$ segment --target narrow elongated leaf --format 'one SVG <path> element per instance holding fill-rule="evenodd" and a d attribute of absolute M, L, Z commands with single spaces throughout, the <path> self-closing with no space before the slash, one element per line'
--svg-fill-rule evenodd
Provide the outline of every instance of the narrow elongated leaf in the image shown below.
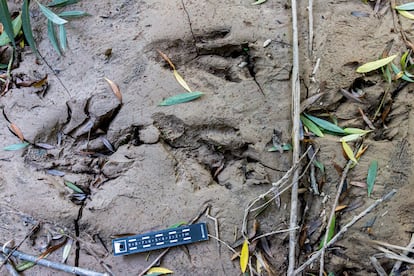
<path fill-rule="evenodd" d="M 346 134 L 366 134 L 370 132 L 372 132 L 372 130 L 365 130 L 357 128 L 345 128 L 343 129 Z"/>
<path fill-rule="evenodd" d="M 8 151 L 15 151 L 20 150 L 25 148 L 30 144 L 26 142 L 24 142 L 22 143 L 14 144 L 4 147 L 3 150 Z"/>
<path fill-rule="evenodd" d="M 24 141 L 24 137 L 22 132 L 18 126 L 13 123 L 10 124 L 10 129 L 22 142 Z"/>
<path fill-rule="evenodd" d="M 328 131 L 341 134 L 345 134 L 344 130 L 338 126 L 330 122 L 313 116 L 308 114 L 305 114 L 306 117 L 312 121 L 317 125 L 323 129 Z"/>
<path fill-rule="evenodd" d="M 331 240 L 334 235 L 335 229 L 336 220 L 336 216 L 334 215 L 332 219 L 332 221 L 329 229 L 327 235 L 328 235 L 327 244 Z M 327 234 L 325 234 L 322 239 L 320 243 L 319 248 L 320 250 L 325 244 L 324 245 L 325 235 Z"/>
<path fill-rule="evenodd" d="M 266 2 L 268 0 L 257 0 L 257 1 L 251 4 L 252 5 L 258 5 Z"/>
<path fill-rule="evenodd" d="M 75 192 L 80 194 L 84 194 L 84 191 L 77 186 L 73 183 L 69 181 L 65 181 L 65 185 L 71 189 Z"/>
<path fill-rule="evenodd" d="M 72 247 L 73 241 L 72 239 L 68 239 L 68 241 L 67 241 L 65 246 L 63 250 L 62 259 L 62 263 L 66 263 L 66 262 L 68 258 Z"/>
<path fill-rule="evenodd" d="M 79 2 L 79 0 L 55 0 L 53 1 L 46 6 L 50 7 L 62 7 L 73 4 Z"/>
<path fill-rule="evenodd" d="M 406 51 L 402 56 L 400 60 L 401 67 L 403 71 L 405 71 L 407 64 L 407 58 L 410 52 L 411 51 Z"/>
<path fill-rule="evenodd" d="M 24 261 L 22 262 L 16 266 L 16 270 L 19 272 L 22 272 L 36 265 L 34 262 L 26 261 Z"/>
<path fill-rule="evenodd" d="M 21 14 L 19 14 L 12 22 L 13 31 L 14 35 L 13 38 L 16 37 L 19 32 L 20 32 L 22 24 Z M 11 41 L 7 33 L 5 32 L 3 32 L 0 36 L 0 46 L 4 46 L 5 45 Z"/>
<path fill-rule="evenodd" d="M 59 25 L 67 23 L 67 21 L 51 11 L 51 10 L 46 7 L 38 2 L 37 3 L 38 5 L 43 14 L 51 21 L 56 24 Z"/>
<path fill-rule="evenodd" d="M 392 63 L 391 62 L 391 66 L 395 74 L 398 78 L 396 79 L 400 78 L 408 82 L 414 82 L 414 80 L 409 77 L 406 73 L 400 70 L 397 66 Z"/>
<path fill-rule="evenodd" d="M 61 17 L 68 17 L 66 18 L 79 17 L 91 15 L 83 11 L 74 10 L 72 11 L 64 11 L 58 14 Z"/>
<path fill-rule="evenodd" d="M 185 93 L 176 95 L 168 98 L 163 101 L 158 105 L 162 106 L 168 106 L 183 103 L 191 101 L 196 99 L 202 96 L 204 93 L 196 91 L 195 92 Z"/>
<path fill-rule="evenodd" d="M 345 153 L 349 159 L 355 163 L 357 163 L 357 161 L 351 148 L 345 141 L 342 141 L 342 146 Z"/>
<path fill-rule="evenodd" d="M 55 29 L 52 21 L 48 19 L 47 24 L 48 36 L 51 43 L 56 52 L 60 55 L 61 55 L 61 51 L 59 47 L 58 42 L 56 35 Z"/>
<path fill-rule="evenodd" d="M 242 246 L 240 257 L 240 266 L 242 273 L 246 273 L 245 272 L 247 268 L 249 257 L 249 247 L 248 240 L 245 240 Z"/>
<path fill-rule="evenodd" d="M 323 133 L 317 125 L 307 118 L 305 116 L 301 115 L 300 118 L 304 126 L 305 126 L 313 133 L 317 136 L 320 137 L 324 137 Z"/>
<path fill-rule="evenodd" d="M 396 54 L 382 59 L 381 59 L 371 62 L 369 62 L 357 68 L 356 72 L 361 73 L 365 73 L 373 71 L 386 65 L 391 62 L 395 59 L 397 55 Z"/>
<path fill-rule="evenodd" d="M 371 162 L 368 170 L 367 181 L 368 197 L 370 197 L 371 193 L 372 193 L 375 182 L 376 177 L 377 175 L 378 165 L 378 161 L 375 160 Z"/>
<path fill-rule="evenodd" d="M 29 10 L 30 0 L 24 0 L 22 8 L 22 26 L 24 35 L 30 47 L 35 54 L 39 57 L 39 55 L 33 35 L 30 21 L 30 17 Z"/>
<path fill-rule="evenodd" d="M 7 0 L 0 0 L 0 21 L 3 25 L 4 30 L 9 38 L 13 45 L 13 47 L 16 47 L 15 41 L 14 39 L 13 26 L 11 17 L 9 9 L 8 10 Z"/>
<path fill-rule="evenodd" d="M 410 3 L 403 4 L 395 7 L 396 10 L 404 10 L 402 11 L 414 10 L 414 2 L 410 2 Z"/>
<path fill-rule="evenodd" d="M 166 274 L 170 274 L 174 272 L 166 268 L 160 267 L 152 267 L 152 268 L 148 270 L 147 274 L 157 273 Z"/>
<path fill-rule="evenodd" d="M 65 26 L 62 24 L 63 25 L 59 25 L 59 38 L 60 46 L 62 50 L 62 51 L 66 51 L 67 47 L 67 39 Z"/>
<path fill-rule="evenodd" d="M 173 73 L 177 81 L 183 88 L 189 92 L 192 92 L 188 85 L 181 76 L 176 70 L 173 70 Z"/>
<path fill-rule="evenodd" d="M 360 138 L 366 134 L 350 134 L 345 136 L 340 139 L 340 142 L 350 142 L 358 140 Z"/>
<path fill-rule="evenodd" d="M 109 79 L 105 77 L 104 76 L 104 80 L 107 81 L 116 97 L 118 98 L 121 103 L 122 101 L 122 95 L 120 91 L 119 87 L 116 83 Z"/>
<path fill-rule="evenodd" d="M 65 172 L 53 169 L 48 169 L 50 170 L 46 170 L 47 173 L 55 176 L 64 176 L 65 174 Z"/>

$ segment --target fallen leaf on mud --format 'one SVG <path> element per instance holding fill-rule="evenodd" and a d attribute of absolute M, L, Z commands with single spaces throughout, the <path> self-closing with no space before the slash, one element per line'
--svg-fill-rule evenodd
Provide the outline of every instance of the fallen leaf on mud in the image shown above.
<path fill-rule="evenodd" d="M 364 135 L 370 132 L 372 132 L 372 130 L 365 130 L 357 128 L 344 128 L 344 132 L 348 134 L 362 134 Z"/>
<path fill-rule="evenodd" d="M 356 17 L 369 17 L 370 15 L 369 13 L 358 11 L 352 11 L 351 14 L 352 15 Z"/>
<path fill-rule="evenodd" d="M 100 138 L 102 142 L 108 150 L 112 152 L 113 154 L 115 151 L 112 145 L 107 138 L 101 136 Z"/>
<path fill-rule="evenodd" d="M 50 170 L 46 170 L 47 173 L 54 176 L 59 176 L 61 177 L 65 175 L 65 172 L 63 172 L 58 170 L 52 169 L 48 169 Z"/>
<path fill-rule="evenodd" d="M 74 4 L 80 1 L 78 0 L 53 0 L 52 2 L 48 4 L 48 7 L 63 7 L 69 5 Z"/>
<path fill-rule="evenodd" d="M 60 17 L 54 13 L 49 9 L 38 2 L 37 3 L 39 7 L 42 12 L 48 19 L 49 20 L 58 25 L 59 25 L 67 23 L 68 22 L 64 19 Z"/>
<path fill-rule="evenodd" d="M 91 15 L 83 11 L 71 10 L 73 11 L 64 11 L 58 14 L 61 17 L 79 17 Z"/>
<path fill-rule="evenodd" d="M 187 222 L 181 221 L 183 222 L 179 222 L 174 224 L 167 228 L 176 228 L 187 224 Z"/>
<path fill-rule="evenodd" d="M 192 91 L 189 87 L 188 85 L 181 76 L 176 70 L 173 70 L 173 73 L 178 83 L 186 90 L 191 93 Z"/>
<path fill-rule="evenodd" d="M 18 126 L 13 123 L 11 123 L 9 127 L 10 127 L 10 129 L 22 142 L 24 141 L 24 137 L 22 132 Z"/>
<path fill-rule="evenodd" d="M 289 144 L 282 144 L 282 145 L 277 147 L 275 146 L 270 147 L 268 150 L 269 152 L 282 151 L 289 151 L 293 149 L 293 147 Z"/>
<path fill-rule="evenodd" d="M 300 103 L 300 112 L 302 112 L 306 110 L 307 108 L 313 104 L 324 95 L 327 94 L 324 92 L 320 92 L 304 100 Z"/>
<path fill-rule="evenodd" d="M 251 4 L 252 5 L 257 5 L 265 3 L 267 0 L 257 0 L 257 1 Z"/>
<path fill-rule="evenodd" d="M 66 181 L 64 182 L 67 187 L 71 189 L 75 192 L 80 194 L 84 194 L 84 191 L 77 186 L 73 183 L 69 181 Z"/>
<path fill-rule="evenodd" d="M 352 181 L 351 180 L 350 185 L 362 188 L 366 188 L 367 187 L 366 183 L 358 181 Z"/>
<path fill-rule="evenodd" d="M 66 263 L 66 262 L 68 258 L 72 247 L 73 241 L 72 239 L 68 239 L 63 250 L 62 257 L 62 263 Z"/>
<path fill-rule="evenodd" d="M 26 142 L 24 142 L 22 143 L 14 144 L 4 147 L 3 150 L 8 151 L 15 151 L 20 150 L 25 148 L 30 144 Z"/>
<path fill-rule="evenodd" d="M 249 257 L 249 245 L 248 240 L 245 240 L 242 247 L 240 255 L 240 266 L 242 273 L 246 273 L 245 272 L 247 268 Z"/>
<path fill-rule="evenodd" d="M 316 135 L 316 136 L 320 137 L 324 137 L 323 133 L 322 132 L 317 125 L 307 118 L 305 116 L 301 115 L 300 116 L 300 120 L 302 121 L 303 125 L 307 127 L 309 131 L 310 131 Z"/>
<path fill-rule="evenodd" d="M 354 101 L 358 103 L 365 103 L 359 98 L 361 97 L 356 96 L 348 91 L 348 90 L 341 88 L 340 91 L 344 97 L 345 96 L 348 99 L 352 101 Z"/>
<path fill-rule="evenodd" d="M 19 264 L 16 266 L 16 270 L 19 272 L 22 272 L 36 265 L 34 262 L 27 261 L 23 261 L 23 262 Z"/>
<path fill-rule="evenodd" d="M 342 146 L 345 153 L 348 158 L 349 159 L 355 163 L 357 163 L 357 161 L 351 148 L 345 141 L 342 141 Z"/>
<path fill-rule="evenodd" d="M 161 51 L 157 49 L 157 51 L 166 62 L 167 60 L 167 62 L 170 66 L 172 70 L 176 70 L 176 69 L 174 65 L 167 55 L 162 52 Z"/>
<path fill-rule="evenodd" d="M 368 196 L 369 198 L 374 188 L 375 180 L 377 175 L 378 165 L 378 161 L 375 160 L 371 162 L 371 163 L 368 170 L 367 181 L 367 186 Z"/>
<path fill-rule="evenodd" d="M 386 65 L 394 60 L 397 56 L 397 54 L 381 59 L 371 62 L 369 62 L 357 68 L 356 72 L 361 73 L 365 73 L 373 71 Z"/>
<path fill-rule="evenodd" d="M 56 34 L 55 28 L 52 21 L 50 20 L 48 20 L 47 23 L 47 29 L 48 37 L 52 45 L 56 52 L 60 55 L 62 55 L 58 42 L 58 40 Z"/>
<path fill-rule="evenodd" d="M 406 73 L 400 70 L 397 66 L 392 63 L 391 62 L 391 67 L 395 75 L 395 80 L 401 79 L 408 82 L 414 82 L 414 80 L 409 77 Z"/>
<path fill-rule="evenodd" d="M 166 268 L 160 267 L 151 267 L 153 268 L 149 269 L 146 275 L 157 275 L 170 274 L 174 272 Z"/>
<path fill-rule="evenodd" d="M 368 146 L 365 146 L 361 145 L 361 146 L 358 150 L 355 156 L 357 160 L 358 159 L 359 159 L 365 152 L 368 148 Z"/>
<path fill-rule="evenodd" d="M 327 242 L 328 244 L 330 240 L 331 240 L 334 235 L 335 229 L 336 220 L 336 216 L 334 215 L 332 219 L 332 221 L 329 229 L 327 235 L 328 235 Z M 322 239 L 320 243 L 319 248 L 320 250 L 325 244 L 324 242 L 326 233 Z"/>
<path fill-rule="evenodd" d="M 360 138 L 366 134 L 351 134 L 346 136 L 345 136 L 340 139 L 339 141 L 342 142 L 350 142 L 358 140 Z"/>
<path fill-rule="evenodd" d="M 36 46 L 34 39 L 30 22 L 30 12 L 29 10 L 30 0 L 24 0 L 22 7 L 22 26 L 24 35 L 30 47 L 37 57 L 39 57 L 39 53 Z"/>
<path fill-rule="evenodd" d="M 113 92 L 120 102 L 122 103 L 122 95 L 120 91 L 119 87 L 116 83 L 109 79 L 105 77 L 103 78 L 107 81 L 111 88 Z"/>
<path fill-rule="evenodd" d="M 312 121 L 317 125 L 323 129 L 331 132 L 341 134 L 345 134 L 344 130 L 338 126 L 330 122 L 313 116 L 308 114 L 305 114 L 306 117 Z"/>
<path fill-rule="evenodd" d="M 196 99 L 202 96 L 204 93 L 196 91 L 195 92 L 185 93 L 176 95 L 168 98 L 163 101 L 158 105 L 162 106 L 168 106 L 183 103 L 191 101 Z"/>
<path fill-rule="evenodd" d="M 35 143 L 34 145 L 40 148 L 47 149 L 45 150 L 50 150 L 55 148 L 55 146 L 45 143 Z"/>
<path fill-rule="evenodd" d="M 348 205 L 340 205 L 335 208 L 335 212 L 341 211 L 342 210 L 348 207 L 346 206 Z"/>
<path fill-rule="evenodd" d="M 414 10 L 414 2 L 410 2 L 410 3 L 403 4 L 395 7 L 396 10 L 403 10 L 405 11 L 410 10 Z"/>
<path fill-rule="evenodd" d="M 370 129 L 375 130 L 375 128 L 373 124 L 365 114 L 361 108 L 359 108 L 359 111 L 364 121 Z"/>

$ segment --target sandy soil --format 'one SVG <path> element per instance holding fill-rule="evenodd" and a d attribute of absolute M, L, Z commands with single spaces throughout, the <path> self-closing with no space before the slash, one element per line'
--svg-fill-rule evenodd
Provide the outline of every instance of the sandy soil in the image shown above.
<path fill-rule="evenodd" d="M 191 220 L 209 205 L 209 216 L 217 218 L 220 239 L 231 245 L 239 238 L 245 208 L 249 202 L 267 190 L 291 168 L 291 152 L 268 152 L 275 132 L 282 143 L 290 143 L 291 10 L 288 1 L 268 1 L 261 5 L 253 6 L 250 1 L 196 1 L 190 0 L 108 1 L 82 1 L 72 7 L 86 11 L 92 15 L 68 23 L 68 50 L 64 56 L 57 56 L 48 41 L 43 17 L 35 8 L 32 19 L 39 48 L 56 75 L 27 48 L 21 54 L 20 63 L 12 72 L 14 79 L 38 79 L 48 74 L 49 88 L 42 94 L 38 88 L 13 86 L 0 99 L 0 105 L 8 120 L 18 126 L 31 146 L 21 151 L 0 151 L 1 243 L 14 239 L 16 244 L 23 240 L 20 250 L 37 256 L 52 244 L 61 242 L 59 230 L 78 239 L 66 263 L 102 272 L 104 263 L 117 275 L 138 275 L 160 252 L 114 257 L 111 247 L 112 237 L 125 233 L 142 233 Z M 310 108 L 313 114 L 330 114 L 336 117 L 340 126 L 366 128 L 357 108 L 373 115 L 386 86 L 380 76 L 374 74 L 364 78 L 376 84 L 365 89 L 366 101 L 362 105 L 345 99 L 338 89 L 350 87 L 355 79 L 362 76 L 355 72 L 356 65 L 377 59 L 390 39 L 395 39 L 391 53 L 402 53 L 406 47 L 394 25 L 391 9 L 387 5 L 375 13 L 371 5 L 365 5 L 360 1 L 318 1 L 314 3 L 314 52 L 309 53 L 306 3 L 300 3 L 301 90 L 303 100 L 320 91 L 326 94 Z M 379 171 L 372 197 L 368 199 L 366 189 L 350 185 L 341 205 L 356 206 L 337 213 L 336 231 L 373 202 L 395 187 L 397 194 L 353 226 L 325 257 L 326 271 L 341 275 L 376 275 L 369 258 L 377 252 L 364 239 L 374 239 L 404 246 L 409 243 L 414 227 L 411 184 L 413 131 L 412 86 L 408 85 L 387 101 L 393 103 L 385 125 L 377 121 L 376 130 L 363 142 L 370 147 L 348 175 L 348 182 L 364 182 L 370 162 L 378 159 Z M 298 243 L 298 264 L 302 263 L 318 248 L 335 195 L 340 176 L 334 166 L 344 167 L 346 163 L 337 137 L 328 135 L 313 142 L 321 147 L 318 159 L 326 166 L 326 175 L 317 175 L 322 195 L 314 195 L 309 188 L 308 176 L 302 179 L 300 201 L 300 236 L 307 241 Z M 161 266 L 171 269 L 177 275 L 240 275 L 238 259 L 231 261 L 232 252 L 211 238 L 209 241 L 171 249 L 161 262 Z M 290 193 L 281 195 L 280 204 L 273 203 L 257 217 L 261 233 L 287 229 L 289 225 Z M 206 93 L 203 97 L 193 102 L 167 107 L 157 106 L 163 99 L 184 92 L 165 61 L 157 53 L 157 48 L 168 55 L 192 89 Z M 268 236 L 268 260 L 275 276 L 287 273 L 288 233 Z M 0 149 L 19 140 L 8 130 L 9 122 L 3 118 L 0 123 Z M 73 201 L 73 191 L 65 186 L 64 181 L 74 182 L 90 195 L 82 202 Z M 119 85 L 123 97 L 122 104 L 112 93 L 104 77 L 111 79 Z M 26 271 L 23 275 L 53 275 L 55 271 L 38 266 Z M 208 224 L 210 234 L 216 235 L 213 221 L 203 212 L 199 220 Z M 381 257 L 383 268 L 389 273 L 395 261 Z M 63 248 L 47 257 L 52 260 L 61 261 Z M 34 143 L 46 143 L 55 147 L 49 150 L 36 147 Z M 310 76 L 318 58 L 321 62 L 315 76 Z M 107 139 L 116 151 L 111 153 L 103 143 Z M 64 176 L 50 175 L 50 169 L 65 172 Z M 410 275 L 409 265 L 402 265 L 403 275 Z M 410 22 L 401 20 L 402 29 L 409 30 Z M 367 13 L 368 17 L 353 16 L 354 11 Z M 317 262 L 307 272 L 318 272 Z M 273 39 L 269 46 L 262 47 L 267 39 Z M 366 225 L 375 219 L 375 223 L 367 229 Z M 32 228 L 37 225 L 38 229 L 29 235 Z M 249 231 L 254 221 L 249 219 Z M 3 266 L 1 274 L 8 273 Z"/>

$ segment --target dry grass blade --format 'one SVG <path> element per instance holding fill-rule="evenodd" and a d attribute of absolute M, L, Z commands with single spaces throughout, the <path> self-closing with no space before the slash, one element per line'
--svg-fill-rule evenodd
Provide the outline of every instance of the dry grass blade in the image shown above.
<path fill-rule="evenodd" d="M 109 79 L 105 77 L 103 78 L 107 81 L 116 97 L 118 98 L 121 103 L 122 103 L 122 95 L 120 91 L 119 87 L 116 83 Z"/>
<path fill-rule="evenodd" d="M 13 123 L 11 123 L 10 126 L 9 125 L 11 131 L 23 142 L 24 140 L 24 136 L 22 132 L 18 126 Z"/>
<path fill-rule="evenodd" d="M 157 51 L 161 56 L 170 66 L 173 70 L 177 70 L 176 69 L 174 65 L 167 55 L 165 54 L 161 51 L 157 49 Z"/>

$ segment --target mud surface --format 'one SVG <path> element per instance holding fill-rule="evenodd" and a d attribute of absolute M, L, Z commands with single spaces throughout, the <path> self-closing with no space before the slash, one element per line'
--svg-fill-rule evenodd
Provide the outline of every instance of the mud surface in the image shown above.
<path fill-rule="evenodd" d="M 49 87 L 45 92 L 33 87 L 18 87 L 14 83 L 0 99 L 0 106 L 7 119 L 0 120 L 0 148 L 20 142 L 8 129 L 11 122 L 20 128 L 30 146 L 20 151 L 2 151 L 0 157 L 0 188 L 1 244 L 13 239 L 18 243 L 28 236 L 18 249 L 37 256 L 51 245 L 61 242 L 60 231 L 76 239 L 67 263 L 105 273 L 104 263 L 117 275 L 138 275 L 160 252 L 113 257 L 111 238 L 124 233 L 142 233 L 189 221 L 201 214 L 199 221 L 207 222 L 210 234 L 216 236 L 213 217 L 217 219 L 220 239 L 231 245 L 239 238 L 245 209 L 249 202 L 270 189 L 291 167 L 291 152 L 268 152 L 276 138 L 282 143 L 290 143 L 291 115 L 291 12 L 289 1 L 270 1 L 256 6 L 247 1 L 140 0 L 136 1 L 82 1 L 72 8 L 86 10 L 91 16 L 71 21 L 68 26 L 68 50 L 64 56 L 58 56 L 48 41 L 43 17 L 35 9 L 32 18 L 39 49 L 56 74 L 42 61 L 38 62 L 28 47 L 21 53 L 20 64 L 11 72 L 15 79 L 38 79 L 48 74 Z M 309 109 L 316 114 L 329 114 L 336 117 L 340 126 L 367 128 L 357 108 L 372 116 L 386 86 L 380 75 L 374 74 L 364 78 L 375 84 L 365 88 L 366 101 L 361 104 L 345 99 L 338 89 L 350 87 L 359 75 L 355 71 L 357 65 L 376 59 L 382 52 L 389 40 L 394 39 L 392 53 L 404 52 L 406 47 L 394 24 L 392 12 L 387 3 L 377 11 L 359 1 L 314 1 L 314 50 L 309 54 L 306 3 L 300 3 L 300 48 L 302 99 L 307 98 L 320 91 L 326 94 Z M 377 122 L 376 128 L 364 142 L 369 148 L 348 176 L 348 182 L 365 182 L 369 164 L 373 159 L 379 162 L 377 181 L 371 198 L 367 198 L 366 189 L 351 185 L 341 203 L 350 207 L 337 214 L 337 231 L 366 207 L 392 189 L 397 189 L 396 195 L 353 226 L 325 257 L 326 270 L 337 275 L 376 275 L 368 257 L 378 252 L 362 240 L 374 239 L 405 246 L 414 232 L 412 176 L 413 113 L 411 106 L 413 99 L 412 86 L 408 85 L 388 98 L 387 103 L 393 102 L 385 123 Z M 303 263 L 319 246 L 340 178 L 335 166 L 344 167 L 346 163 L 337 137 L 329 136 L 315 139 L 313 144 L 321 147 L 318 160 L 325 165 L 326 175 L 317 175 L 322 195 L 312 194 L 307 176 L 301 180 L 300 215 L 301 237 L 307 238 L 298 243 L 298 264 Z M 240 275 L 239 260 L 231 260 L 233 253 L 211 238 L 209 241 L 171 249 L 160 264 L 178 275 Z M 257 217 L 260 234 L 289 228 L 290 193 L 286 192 Z M 168 55 L 191 88 L 206 93 L 199 100 L 168 107 L 157 106 L 163 99 L 184 92 L 158 50 Z M 288 233 L 267 237 L 267 258 L 275 275 L 285 275 L 288 263 Z M 123 97 L 122 104 L 113 94 L 104 77 L 111 79 L 119 85 Z M 27 275 L 53 275 L 52 270 L 37 266 L 23 273 Z M 65 181 L 74 183 L 89 195 L 85 199 L 64 185 Z M 395 262 L 382 257 L 382 264 L 388 273 Z M 61 262 L 62 248 L 47 257 Z M 40 143 L 52 145 L 52 150 L 33 145 Z M 318 58 L 320 62 L 316 75 L 311 74 Z M 401 20 L 403 30 L 410 27 L 408 20 Z M 351 15 L 355 11 L 367 13 L 368 17 Z M 307 271 L 318 272 L 318 262 Z M 253 217 L 249 218 L 248 231 L 252 229 Z M 273 40 L 266 48 L 262 44 L 269 39 Z M 30 234 L 31 229 L 38 224 L 40 228 Z M 108 140 L 113 147 L 114 153 L 106 145 Z M 3 266 L 1 274 L 7 273 Z"/>

